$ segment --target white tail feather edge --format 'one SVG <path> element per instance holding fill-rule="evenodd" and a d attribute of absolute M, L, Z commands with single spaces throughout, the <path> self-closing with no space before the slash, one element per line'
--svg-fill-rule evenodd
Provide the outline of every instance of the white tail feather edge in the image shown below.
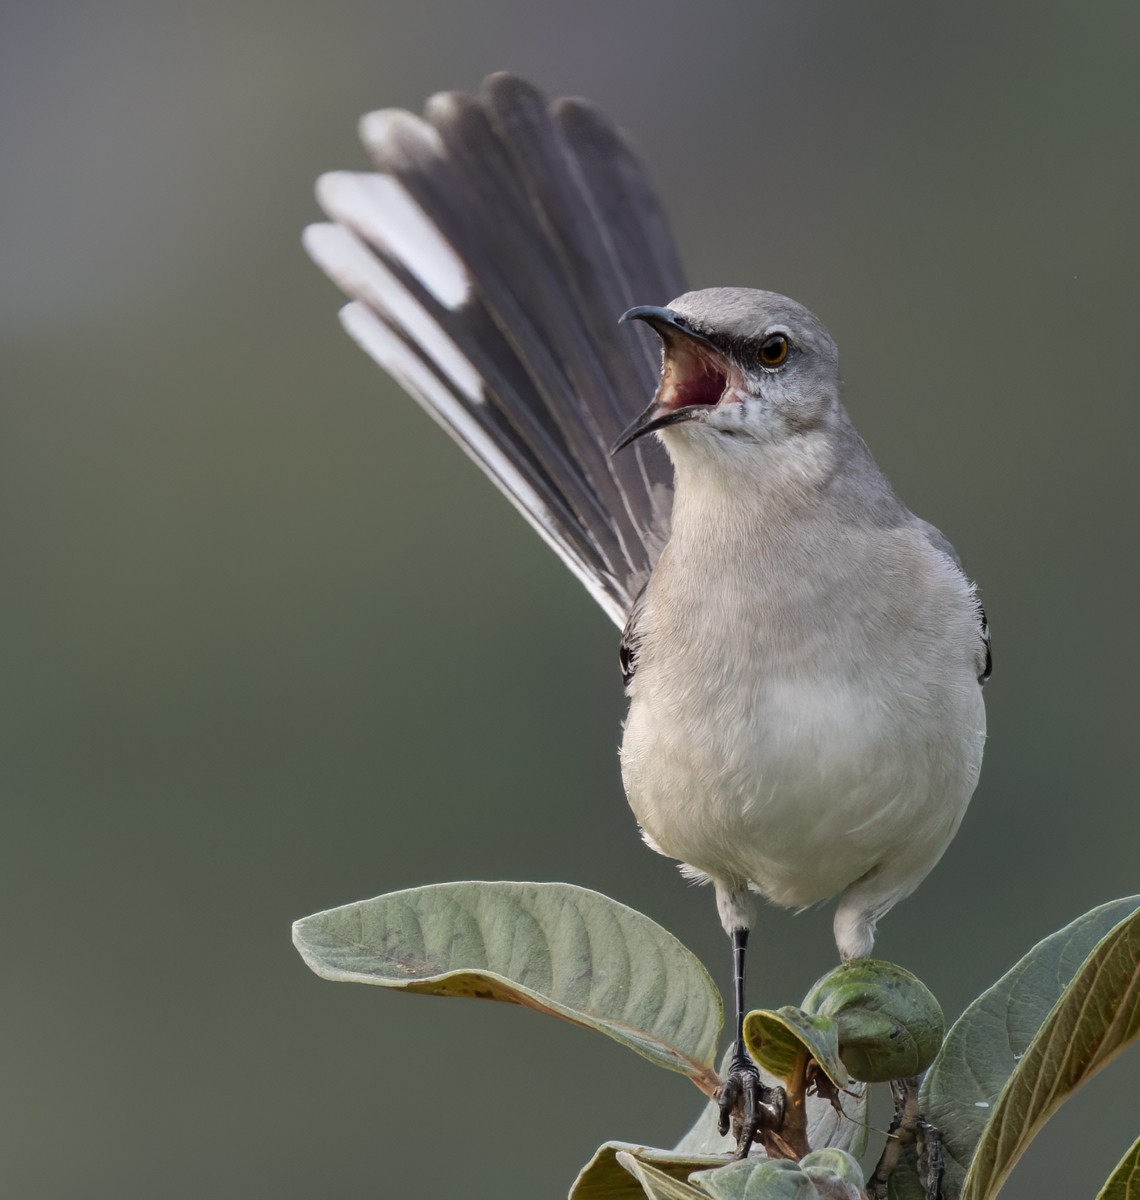
<path fill-rule="evenodd" d="M 353 231 L 341 225 L 318 223 L 307 227 L 302 234 L 303 244 L 310 255 L 347 294 L 384 314 L 395 326 L 404 330 L 412 341 L 419 345 L 461 392 L 475 403 L 484 403 L 480 375 L 435 320 Z"/>
<path fill-rule="evenodd" d="M 556 528 L 542 499 L 413 350 L 391 331 L 367 304 L 355 300 L 340 310 L 340 319 L 348 334 L 419 403 L 424 410 L 460 444 L 469 457 L 495 481 L 500 489 L 578 579 L 619 628 L 623 627 L 626 615 L 623 609 L 601 586 L 593 571 L 566 547 L 554 532 Z"/>
<path fill-rule="evenodd" d="M 459 308 L 471 294 L 472 284 L 464 265 L 433 223 L 397 179 L 378 173 L 335 171 L 323 175 L 317 180 L 316 191 L 318 202 L 328 215 L 356 230 L 367 240 L 396 257 L 442 305 L 453 310 Z"/>

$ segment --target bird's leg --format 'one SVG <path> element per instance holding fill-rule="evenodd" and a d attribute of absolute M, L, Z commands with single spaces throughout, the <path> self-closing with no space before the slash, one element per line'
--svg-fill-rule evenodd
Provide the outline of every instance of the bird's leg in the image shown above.
<path fill-rule="evenodd" d="M 940 1132 L 923 1117 L 919 1110 L 918 1077 L 892 1080 L 891 1087 L 895 1103 L 895 1113 L 881 1157 L 867 1184 L 867 1194 L 875 1200 L 885 1200 L 888 1194 L 890 1177 L 900 1162 L 905 1148 L 917 1144 L 917 1168 L 924 1197 L 928 1200 L 942 1200 L 943 1160 Z"/>
<path fill-rule="evenodd" d="M 918 1153 L 918 1169 L 926 1200 L 942 1200 L 943 1193 L 942 1186 L 944 1175 L 944 1161 L 941 1132 L 920 1114 L 917 1125 Z"/>
<path fill-rule="evenodd" d="M 758 1070 L 748 1053 L 743 1040 L 745 953 L 749 931 L 745 927 L 732 930 L 735 1037 L 729 1067 L 719 1099 L 719 1132 L 723 1137 L 732 1125 L 737 1141 L 736 1159 L 745 1159 L 760 1126 L 763 1114 L 761 1105 L 769 1100 L 772 1091 L 761 1084 Z M 742 1115 L 736 1116 L 735 1109 L 742 1104 Z"/>

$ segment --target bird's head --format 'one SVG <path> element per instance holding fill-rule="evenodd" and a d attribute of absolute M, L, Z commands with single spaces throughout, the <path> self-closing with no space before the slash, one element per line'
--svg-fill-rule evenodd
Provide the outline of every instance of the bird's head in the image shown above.
<path fill-rule="evenodd" d="M 751 289 L 717 288 L 685 293 L 665 307 L 634 307 L 621 320 L 643 320 L 662 338 L 663 352 L 661 383 L 651 404 L 617 440 L 615 452 L 646 433 L 659 431 L 674 460 L 688 448 L 716 458 L 744 460 L 841 421 L 837 347 L 820 321 L 802 305 L 775 293 Z"/>

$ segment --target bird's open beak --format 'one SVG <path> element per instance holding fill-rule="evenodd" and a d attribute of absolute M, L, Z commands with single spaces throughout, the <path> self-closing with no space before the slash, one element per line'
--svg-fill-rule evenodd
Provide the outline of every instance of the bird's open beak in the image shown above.
<path fill-rule="evenodd" d="M 662 338 L 664 352 L 661 383 L 652 402 L 623 432 L 609 452 L 614 454 L 645 434 L 675 424 L 694 419 L 718 404 L 729 387 L 736 384 L 736 370 L 710 341 L 673 310 L 664 307 L 640 306 L 625 312 L 619 321 L 643 320 Z"/>

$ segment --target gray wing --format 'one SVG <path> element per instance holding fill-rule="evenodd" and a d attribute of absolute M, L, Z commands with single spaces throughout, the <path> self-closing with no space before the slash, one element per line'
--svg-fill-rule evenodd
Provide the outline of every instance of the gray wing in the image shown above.
<path fill-rule="evenodd" d="M 971 592 L 978 616 L 980 644 L 978 683 L 984 686 L 992 675 L 992 654 L 990 634 L 985 610 L 976 591 L 976 585 L 970 580 Z M 933 525 L 920 518 L 915 518 L 931 545 L 949 558 L 963 575 L 968 579 L 960 558 L 951 542 Z"/>
<path fill-rule="evenodd" d="M 335 172 L 321 177 L 316 194 L 332 223 L 310 226 L 303 237 L 309 254 L 353 300 L 340 313 L 347 331 L 455 438 L 564 560 L 618 625 L 622 625 L 665 540 L 672 495 L 671 469 L 656 440 L 645 439 L 613 459 L 607 449 L 655 391 L 660 355 L 650 331 L 616 324 L 623 310 L 640 303 L 663 303 L 687 290 L 673 240 L 645 172 L 609 121 L 583 100 L 548 102 L 534 87 L 511 75 L 487 78 L 478 94 L 442 93 L 429 100 L 422 118 L 397 109 L 373 113 L 361 120 L 361 134 L 376 173 Z"/>
<path fill-rule="evenodd" d="M 644 606 L 645 589 L 643 585 L 630 608 L 623 630 L 619 650 L 619 665 L 623 680 L 624 687 L 628 689 L 636 673 L 638 648 L 640 636 L 639 624 Z"/>

